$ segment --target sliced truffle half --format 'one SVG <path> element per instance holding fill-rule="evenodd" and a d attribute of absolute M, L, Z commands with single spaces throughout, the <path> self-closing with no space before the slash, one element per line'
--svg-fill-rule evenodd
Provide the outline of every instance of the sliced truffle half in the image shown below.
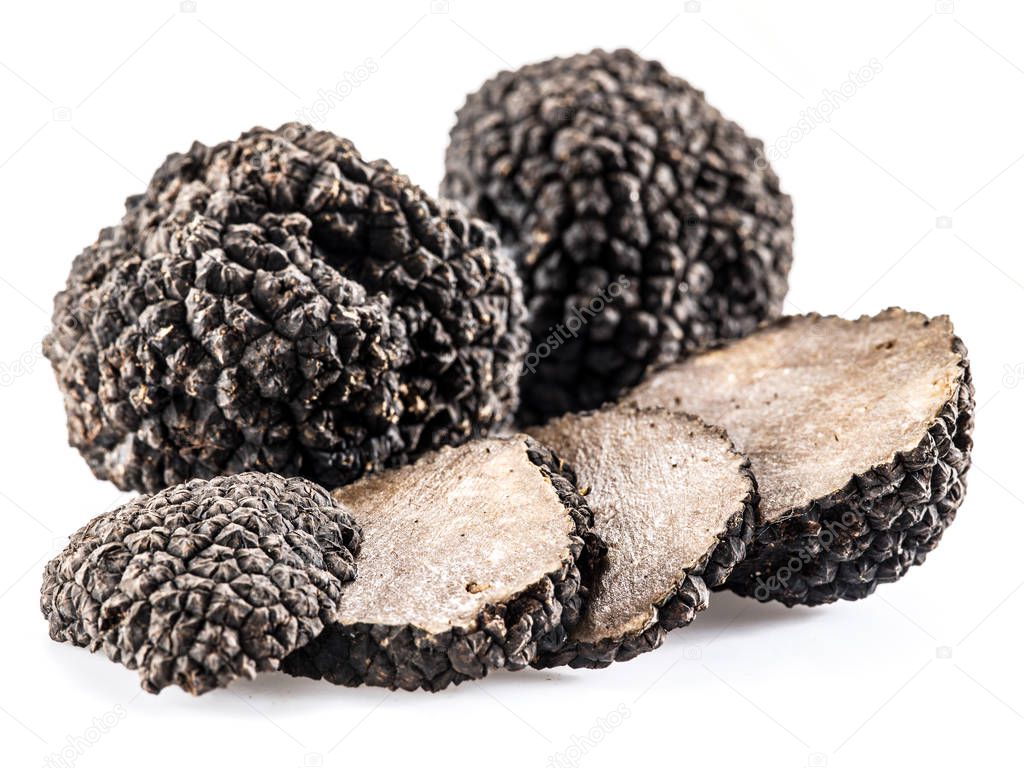
<path fill-rule="evenodd" d="M 540 653 L 564 641 L 565 629 L 578 622 L 584 591 L 580 584 L 598 553 L 598 544 L 588 532 L 591 517 L 585 502 L 551 451 L 524 435 L 506 439 L 485 439 L 427 455 L 414 465 L 372 476 L 335 492 L 335 497 L 353 509 L 366 539 L 358 562 L 360 576 L 344 593 L 338 618 L 320 637 L 285 660 L 283 671 L 346 685 L 370 684 L 392 688 L 437 690 L 503 668 L 517 670 L 525 667 Z"/>
<path fill-rule="evenodd" d="M 574 466 L 595 518 L 594 530 L 607 545 L 607 556 L 582 617 L 563 647 L 541 657 L 537 666 L 603 667 L 613 661 L 624 661 L 660 645 L 667 630 L 686 625 L 707 605 L 708 587 L 720 585 L 743 555 L 752 535 L 756 490 L 749 464 L 720 429 L 709 427 L 695 417 L 663 410 L 641 410 L 620 406 L 581 415 L 566 415 L 532 432 Z"/>
<path fill-rule="evenodd" d="M 760 599 L 812 605 L 865 597 L 880 583 L 895 581 L 937 545 L 963 499 L 972 443 L 973 391 L 966 352 L 949 319 L 890 309 L 875 316 L 851 320 L 813 315 L 787 318 L 717 350 L 698 355 L 651 376 L 627 398 L 635 403 L 676 407 L 723 426 L 751 460 L 760 491 L 759 526 L 750 557 L 734 571 L 727 584 L 737 592 Z"/>
<path fill-rule="evenodd" d="M 281 659 L 319 634 L 334 612 L 343 583 L 355 577 L 354 555 L 361 537 L 349 513 L 321 487 L 306 480 L 259 473 L 244 473 L 207 480 L 194 480 L 153 495 L 140 496 L 117 509 L 97 517 L 73 535 L 64 551 L 45 566 L 40 602 L 53 639 L 103 651 L 112 660 L 138 670 L 144 690 L 155 693 L 171 684 L 197 695 L 261 671 L 277 669 Z"/>

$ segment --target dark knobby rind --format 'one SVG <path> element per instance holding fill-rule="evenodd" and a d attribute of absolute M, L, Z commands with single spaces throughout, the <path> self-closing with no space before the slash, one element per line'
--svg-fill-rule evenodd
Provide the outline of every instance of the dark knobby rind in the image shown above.
<path fill-rule="evenodd" d="M 823 356 L 835 355 L 836 327 L 860 328 L 866 334 L 873 325 L 892 324 L 894 331 L 874 344 L 874 353 L 900 349 L 900 331 L 934 332 L 938 339 L 932 346 L 933 355 L 941 343 L 949 357 L 948 388 L 936 410 L 925 417 L 919 442 L 912 448 L 891 451 L 887 460 L 865 467 L 850 468 L 847 481 L 836 490 L 817 496 L 792 487 L 786 490 L 798 503 L 775 500 L 768 520 L 761 520 L 748 558 L 736 567 L 725 586 L 737 593 L 763 601 L 776 600 L 788 605 L 822 605 L 841 599 L 854 600 L 869 596 L 880 583 L 895 582 L 923 560 L 938 544 L 964 498 L 972 444 L 974 392 L 966 349 L 946 317 L 934 318 L 893 308 L 876 316 L 850 321 L 815 315 L 787 318 L 765 327 L 744 341 L 722 346 L 721 353 L 742 345 L 758 345 L 762 334 L 785 334 L 788 329 L 804 325 L 819 332 Z M 664 394 L 653 390 L 662 375 L 710 358 L 701 356 L 654 374 L 627 399 L 644 404 L 664 403 Z M 758 452 L 750 451 L 762 493 L 762 512 L 765 508 L 764 495 L 775 491 L 758 466 Z M 696 402 L 696 394 L 679 391 L 675 405 L 700 412 L 712 419 Z M 785 353 L 773 344 L 766 344 L 762 354 L 785 361 Z M 705 379 L 711 388 L 723 385 L 706 371 L 696 370 L 694 375 Z M 882 381 L 894 383 L 901 374 L 894 370 Z M 743 433 L 740 425 L 732 425 L 725 423 L 734 436 Z M 825 395 L 841 399 L 844 393 L 833 389 Z M 736 437 L 742 448 L 745 439 Z"/>
<path fill-rule="evenodd" d="M 448 605 L 430 604 L 432 627 L 411 623 L 353 621 L 352 592 L 343 595 L 342 621 L 330 624 L 316 640 L 290 655 L 281 666 L 291 675 L 311 677 L 349 686 L 364 684 L 383 686 L 393 689 L 437 691 L 452 684 L 483 677 L 495 669 L 521 670 L 540 654 L 553 651 L 579 619 L 590 575 L 603 554 L 603 543 L 588 530 L 593 520 L 589 508 L 573 483 L 571 472 L 548 448 L 522 435 L 511 438 L 524 453 L 545 488 L 554 489 L 561 527 L 557 567 L 510 594 L 488 596 L 479 612 L 468 620 L 450 618 Z M 390 563 L 360 561 L 361 578 L 396 581 L 402 570 L 418 568 L 402 561 L 406 554 L 395 550 Z M 420 539 L 435 539 L 446 520 L 441 519 L 408 535 Z M 356 517 L 368 525 L 366 555 L 373 543 L 373 526 L 366 522 L 366 509 L 353 502 Z M 440 458 L 477 449 L 479 441 L 440 453 Z M 344 489 L 338 494 L 350 499 L 373 478 Z M 416 508 L 417 522 L 432 514 L 429 501 Z M 416 576 L 440 581 L 433 567 L 418 570 Z M 479 537 L 489 537 L 486 518 L 475 521 Z M 486 591 L 491 585 L 468 582 L 466 592 Z M 435 566 L 448 550 L 435 551 L 429 566 Z M 512 506 L 503 513 L 515 517 L 521 510 Z M 369 587 L 373 592 L 367 599 L 387 600 Z M 499 485 L 489 490 L 501 495 L 506 489 Z M 377 564 L 385 565 L 385 573 L 377 573 Z M 507 440 L 489 440 L 495 446 Z M 399 473 L 416 470 L 416 464 Z M 501 540 L 505 548 L 512 542 Z"/>
<path fill-rule="evenodd" d="M 441 194 L 464 201 L 474 212 L 496 224 L 523 277 L 535 358 L 528 355 L 520 420 L 533 424 L 563 412 L 595 408 L 637 382 L 650 365 L 666 362 L 721 338 L 740 337 L 781 312 L 792 258 L 792 205 L 764 158 L 763 145 L 706 103 L 702 92 L 631 51 L 595 52 L 555 59 L 498 74 L 466 99 L 452 131 Z"/>
<path fill-rule="evenodd" d="M 347 510 L 332 499 L 326 490 L 306 480 L 259 473 L 245 473 L 206 480 L 194 480 L 153 495 L 141 496 L 95 519 L 73 535 L 64 551 L 45 566 L 40 606 L 49 623 L 51 638 L 103 652 L 112 660 L 138 670 L 144 690 L 155 693 L 172 684 L 197 695 L 264 671 L 277 669 L 284 656 L 317 636 L 334 614 L 343 583 L 355 578 L 354 554 L 360 546 L 360 532 Z"/>
<path fill-rule="evenodd" d="M 333 487 L 441 445 L 457 443 L 507 422 L 518 403 L 518 376 L 527 339 L 519 280 L 491 227 L 448 203 L 437 203 L 384 161 L 364 161 L 349 141 L 293 123 L 274 131 L 258 128 L 212 148 L 196 142 L 187 153 L 170 155 L 142 195 L 128 199 L 122 224 L 105 230 L 75 261 L 65 290 L 55 298 L 54 328 L 43 344 L 64 395 L 71 444 L 81 452 L 96 475 L 125 489 L 156 490 L 193 478 L 253 470 L 304 476 Z"/>
<path fill-rule="evenodd" d="M 564 416 L 530 431 L 569 459 L 581 477 L 595 519 L 593 531 L 607 544 L 607 559 L 595 579 L 582 621 L 571 630 L 564 645 L 539 657 L 533 666 L 601 668 L 615 661 L 625 661 L 660 646 L 667 632 L 689 624 L 708 603 L 708 587 L 719 587 L 743 558 L 753 537 L 757 490 L 748 459 L 736 451 L 724 430 L 708 426 L 696 417 L 663 409 L 637 409 L 627 406 L 607 406 L 596 412 Z"/>

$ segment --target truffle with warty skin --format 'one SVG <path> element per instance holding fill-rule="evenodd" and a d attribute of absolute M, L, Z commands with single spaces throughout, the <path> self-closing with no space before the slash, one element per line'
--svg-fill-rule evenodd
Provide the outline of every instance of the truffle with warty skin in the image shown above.
<path fill-rule="evenodd" d="M 660 646 L 667 631 L 689 624 L 708 603 L 708 588 L 720 586 L 744 557 L 753 535 L 756 487 L 747 458 L 738 453 L 723 430 L 706 426 L 699 418 L 663 409 L 640 409 L 618 405 L 587 414 L 568 414 L 529 431 L 552 448 L 573 467 L 594 515 L 594 531 L 607 546 L 606 564 L 597 576 L 580 622 L 570 630 L 566 643 L 536 659 L 535 666 L 603 667 L 614 661 L 624 661 Z"/>
<path fill-rule="evenodd" d="M 588 585 L 603 556 L 603 545 L 589 530 L 593 518 L 563 462 L 544 446 L 523 434 L 508 438 L 481 439 L 426 455 L 412 465 L 371 476 L 336 491 L 334 496 L 352 509 L 366 536 L 358 562 L 359 578 L 344 590 L 338 615 L 317 639 L 290 655 L 281 667 L 285 672 L 351 686 L 366 684 L 398 689 L 435 691 L 500 669 L 519 670 L 565 643 L 566 633 L 579 621 Z"/>
<path fill-rule="evenodd" d="M 436 202 L 384 161 L 364 161 L 349 140 L 289 123 L 274 131 L 256 127 L 236 140 L 210 147 L 196 142 L 187 153 L 170 155 L 142 194 L 129 199 L 121 225 L 107 229 L 74 262 L 65 290 L 55 298 L 54 328 L 43 344 L 64 396 L 70 439 L 96 475 L 123 488 L 154 491 L 192 478 L 254 470 L 304 476 L 332 487 L 431 449 L 482 434 L 507 422 L 518 403 L 518 377 L 527 338 L 519 279 L 507 257 L 499 252 L 493 228 L 452 204 Z"/>
<path fill-rule="evenodd" d="M 324 489 L 304 479 L 257 473 L 245 473 L 206 480 L 197 479 L 152 495 L 141 496 L 95 519 L 71 536 L 68 546 L 45 567 L 40 603 L 53 639 L 104 652 L 110 659 L 138 671 L 143 689 L 155 693 L 172 684 L 196 695 L 278 667 L 285 656 L 313 639 L 334 616 L 343 584 L 355 578 L 354 555 L 360 544 L 360 533 L 349 512 Z"/>
<path fill-rule="evenodd" d="M 442 194 L 465 202 L 475 213 L 494 223 L 522 274 L 535 358 L 528 358 L 519 420 L 533 424 L 563 412 L 596 408 L 638 382 L 648 367 L 668 362 L 719 339 L 742 336 L 781 312 L 792 258 L 792 204 L 766 160 L 762 145 L 707 103 L 701 91 L 630 50 L 594 51 L 501 72 L 468 97 L 452 129 Z"/>
<path fill-rule="evenodd" d="M 892 308 L 874 316 L 852 320 L 814 315 L 787 317 L 744 338 L 658 371 L 627 396 L 627 402 L 683 409 L 724 427 L 750 460 L 760 489 L 758 529 L 747 559 L 734 570 L 726 585 L 735 591 L 765 601 L 813 605 L 864 598 L 880 584 L 897 580 L 935 548 L 963 500 L 971 460 L 974 395 L 966 349 L 947 316 L 933 317 Z"/>

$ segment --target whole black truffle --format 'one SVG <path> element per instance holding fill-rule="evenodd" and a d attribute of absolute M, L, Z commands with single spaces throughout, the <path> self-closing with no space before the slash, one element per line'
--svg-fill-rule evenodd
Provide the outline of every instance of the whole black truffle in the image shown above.
<path fill-rule="evenodd" d="M 744 338 L 656 372 L 627 397 L 633 403 L 681 408 L 722 426 L 750 458 L 759 489 L 758 528 L 747 558 L 737 566 L 725 584 L 734 591 L 765 601 L 814 605 L 862 598 L 872 593 L 878 584 L 897 580 L 936 547 L 964 498 L 972 445 L 974 393 L 966 350 L 947 317 L 928 318 L 920 314 L 894 309 L 852 321 L 815 315 L 785 318 Z"/>
<path fill-rule="evenodd" d="M 591 413 L 566 415 L 530 431 L 569 462 L 580 483 L 587 488 L 586 498 L 594 516 L 593 532 L 606 544 L 607 553 L 579 623 L 569 630 L 566 643 L 536 658 L 534 666 L 604 667 L 613 661 L 624 661 L 660 646 L 667 631 L 689 624 L 708 603 L 708 588 L 722 585 L 744 556 L 753 536 L 756 487 L 747 458 L 738 453 L 722 429 L 709 427 L 695 417 L 662 409 L 639 409 L 618 404 Z"/>
<path fill-rule="evenodd" d="M 521 420 L 530 423 L 568 410 L 592 409 L 638 382 L 649 365 L 666 362 L 718 339 L 742 336 L 781 312 L 792 253 L 792 204 L 764 159 L 763 146 L 705 102 L 703 93 L 632 51 L 595 51 L 500 73 L 467 98 L 451 134 L 442 193 L 459 200 L 497 225 L 522 274 L 534 351 L 526 359 Z"/>
<path fill-rule="evenodd" d="M 466 680 L 483 677 L 495 669 L 521 670 L 541 655 L 562 647 L 568 631 L 579 621 L 591 576 L 602 555 L 602 542 L 589 532 L 593 518 L 564 464 L 544 446 L 521 434 L 512 438 L 480 440 L 429 454 L 410 466 L 369 477 L 335 492 L 335 497 L 350 506 L 364 531 L 365 542 L 358 559 L 360 577 L 345 589 L 337 617 L 318 638 L 284 660 L 282 671 L 350 686 L 362 684 L 434 691 Z"/>
<path fill-rule="evenodd" d="M 197 695 L 261 671 L 275 670 L 286 655 L 315 638 L 335 613 L 343 583 L 355 578 L 354 554 L 360 546 L 360 532 L 349 513 L 322 488 L 306 480 L 259 473 L 246 473 L 207 480 L 194 480 L 153 495 L 140 496 L 117 509 L 97 517 L 73 535 L 65 550 L 45 566 L 40 609 L 48 620 L 52 639 L 102 651 L 112 660 L 138 670 L 143 688 L 153 694 L 172 684 Z"/>
<path fill-rule="evenodd" d="M 518 404 L 517 377 L 527 342 L 519 281 L 508 258 L 498 253 L 495 231 L 452 205 L 437 203 L 383 161 L 365 162 L 349 141 L 295 123 L 274 131 L 258 128 L 212 148 L 196 142 L 187 153 L 170 155 L 142 195 L 128 199 L 122 224 L 106 230 L 75 261 L 65 290 L 55 298 L 54 328 L 44 345 L 64 395 L 70 436 L 97 476 L 126 489 L 156 490 L 195 477 L 254 470 L 301 475 L 333 487 L 428 449 L 459 442 L 505 422 Z"/>

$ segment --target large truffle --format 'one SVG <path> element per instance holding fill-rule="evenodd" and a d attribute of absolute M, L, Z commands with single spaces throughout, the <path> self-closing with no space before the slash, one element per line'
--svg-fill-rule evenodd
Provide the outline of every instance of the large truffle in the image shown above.
<path fill-rule="evenodd" d="M 354 556 L 361 536 L 349 513 L 322 488 L 306 480 L 259 473 L 244 473 L 207 480 L 194 480 L 150 496 L 143 496 L 96 518 L 74 534 L 64 551 L 45 566 L 40 602 L 53 639 L 102 651 L 112 660 L 138 670 L 143 688 L 154 693 L 171 684 L 198 695 L 239 678 L 253 678 L 257 672 L 276 669 L 287 654 L 316 637 L 334 614 L 343 583 L 355 577 Z"/>
<path fill-rule="evenodd" d="M 98 476 L 126 489 L 156 490 L 192 478 L 256 469 L 305 476 L 332 487 L 440 445 L 457 443 L 505 422 L 517 405 L 517 379 L 526 342 L 520 284 L 507 257 L 499 254 L 493 228 L 446 204 L 438 204 L 382 160 L 365 162 L 348 140 L 292 123 L 274 131 L 258 128 L 212 148 L 196 142 L 187 153 L 170 155 L 143 194 L 128 200 L 124 219 L 76 258 L 65 290 L 55 298 L 54 330 L 44 343 L 65 399 L 70 439 Z"/>
<path fill-rule="evenodd" d="M 595 517 L 594 532 L 607 544 L 607 562 L 596 579 L 581 622 L 570 630 L 567 644 L 537 659 L 536 666 L 604 667 L 613 661 L 625 661 L 661 645 L 666 631 L 689 624 L 707 606 L 708 588 L 721 585 L 744 555 L 753 535 L 756 488 L 747 459 L 736 451 L 722 430 L 709 427 L 695 417 L 659 409 L 641 410 L 617 405 L 584 415 L 569 414 L 530 431 L 573 466 Z"/>
<path fill-rule="evenodd" d="M 466 202 L 472 210 L 497 225 L 523 276 L 534 354 L 527 356 L 521 419 L 529 424 L 569 410 L 592 409 L 639 381 L 647 366 L 668 361 L 717 339 L 742 336 L 781 312 L 792 252 L 792 204 L 764 159 L 763 147 L 707 103 L 702 92 L 631 51 L 595 52 L 555 59 L 498 74 L 466 99 L 451 134 L 442 193 Z"/>
<path fill-rule="evenodd" d="M 748 559 L 737 567 L 727 583 L 734 591 L 760 599 L 813 605 L 868 596 L 879 583 L 896 581 L 935 548 L 963 500 L 972 444 L 974 399 L 966 350 L 947 317 L 930 318 L 892 308 L 878 315 L 851 320 L 814 315 L 786 318 L 746 338 L 657 372 L 628 396 L 631 402 L 682 408 L 725 427 L 740 449 L 749 455 L 760 490 L 759 527 Z"/>
<path fill-rule="evenodd" d="M 344 591 L 339 615 L 320 637 L 284 660 L 283 671 L 351 686 L 360 684 L 435 691 L 499 668 L 517 670 L 564 643 L 566 630 L 578 622 L 587 582 L 601 553 L 601 543 L 588 532 L 593 517 L 560 461 L 539 443 L 521 435 L 512 438 L 481 440 L 426 456 L 411 466 L 370 477 L 335 492 L 334 496 L 352 508 L 366 539 L 359 560 L 360 577 Z"/>

